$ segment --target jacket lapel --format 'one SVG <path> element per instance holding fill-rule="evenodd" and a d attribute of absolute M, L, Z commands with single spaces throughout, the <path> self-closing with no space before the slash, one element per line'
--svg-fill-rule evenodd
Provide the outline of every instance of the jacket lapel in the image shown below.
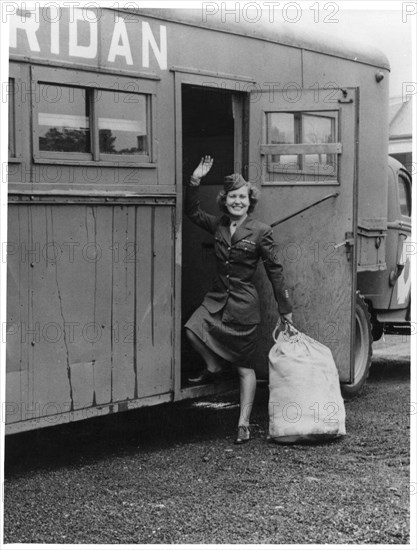
<path fill-rule="evenodd" d="M 250 215 L 248 215 L 241 225 L 237 228 L 233 236 L 232 237 L 231 241 L 233 244 L 247 237 L 253 233 L 253 226 L 252 219 Z M 229 236 L 230 234 L 230 229 L 229 231 Z"/>
<path fill-rule="evenodd" d="M 230 245 L 231 243 L 231 239 L 229 223 L 229 218 L 225 216 L 221 219 L 221 220 L 218 226 L 218 231 L 227 244 Z"/>

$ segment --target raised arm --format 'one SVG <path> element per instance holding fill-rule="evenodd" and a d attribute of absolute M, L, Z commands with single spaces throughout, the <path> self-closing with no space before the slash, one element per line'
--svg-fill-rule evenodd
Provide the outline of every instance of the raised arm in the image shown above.
<path fill-rule="evenodd" d="M 201 160 L 199 164 L 192 174 L 190 181 L 186 189 L 185 198 L 185 211 L 190 220 L 194 223 L 214 235 L 214 233 L 218 223 L 218 217 L 210 214 L 201 209 L 199 197 L 199 187 L 201 179 L 209 172 L 213 164 L 213 159 L 209 156 L 201 157 Z"/>

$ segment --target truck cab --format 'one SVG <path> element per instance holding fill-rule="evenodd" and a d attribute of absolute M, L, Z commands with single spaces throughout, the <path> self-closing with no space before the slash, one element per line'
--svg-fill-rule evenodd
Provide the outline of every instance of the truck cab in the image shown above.
<path fill-rule="evenodd" d="M 368 375 L 372 356 L 372 342 L 380 339 L 384 333 L 410 334 L 411 273 L 410 257 L 414 250 L 414 246 L 411 242 L 411 176 L 402 164 L 392 157 L 388 157 L 386 230 L 377 229 L 373 236 L 373 245 L 375 249 L 385 249 L 385 257 L 378 270 L 361 271 L 358 265 L 357 284 L 355 362 L 355 377 L 353 383 L 343 386 L 345 395 L 356 395 L 363 385 Z M 361 241 L 361 227 L 358 226 L 358 245 L 362 253 L 359 254 L 360 261 L 364 262 L 364 256 L 375 255 L 375 251 L 365 247 Z"/>

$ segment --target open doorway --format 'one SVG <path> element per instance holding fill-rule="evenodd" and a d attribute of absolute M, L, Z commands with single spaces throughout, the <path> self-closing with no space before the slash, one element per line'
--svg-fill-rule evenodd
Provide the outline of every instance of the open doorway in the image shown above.
<path fill-rule="evenodd" d="M 224 176 L 237 171 L 242 172 L 243 158 L 243 106 L 244 94 L 237 94 L 229 90 L 191 85 L 182 85 L 182 121 L 183 181 L 187 183 L 194 169 L 198 164 L 202 156 L 209 155 L 214 159 L 213 167 L 200 187 L 201 208 L 213 214 L 219 214 L 216 199 L 218 193 L 222 188 Z M 182 326 L 201 303 L 205 294 L 211 286 L 216 270 L 213 237 L 190 222 L 184 213 L 183 224 L 182 255 Z M 189 344 L 183 330 L 182 337 L 181 369 L 182 386 L 186 385 L 187 376 L 203 366 L 202 360 Z"/>

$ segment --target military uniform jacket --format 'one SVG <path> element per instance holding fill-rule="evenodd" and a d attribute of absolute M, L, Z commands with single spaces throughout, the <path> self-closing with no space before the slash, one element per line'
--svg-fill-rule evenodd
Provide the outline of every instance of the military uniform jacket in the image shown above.
<path fill-rule="evenodd" d="M 188 186 L 186 196 L 186 213 L 192 222 L 212 234 L 215 240 L 214 246 L 216 258 L 217 276 L 211 289 L 205 296 L 203 304 L 209 312 L 213 314 L 222 310 L 222 322 L 227 323 L 235 323 L 243 325 L 252 325 L 260 323 L 259 297 L 256 289 L 252 281 L 257 267 L 258 261 L 262 259 L 269 279 L 272 285 L 280 314 L 290 313 L 292 309 L 288 291 L 285 285 L 282 265 L 278 263 L 276 257 L 277 249 L 273 239 L 271 227 L 254 219 L 249 214 L 231 237 L 230 232 L 230 220 L 227 215 L 217 216 L 209 214 L 200 208 L 198 187 Z"/>

